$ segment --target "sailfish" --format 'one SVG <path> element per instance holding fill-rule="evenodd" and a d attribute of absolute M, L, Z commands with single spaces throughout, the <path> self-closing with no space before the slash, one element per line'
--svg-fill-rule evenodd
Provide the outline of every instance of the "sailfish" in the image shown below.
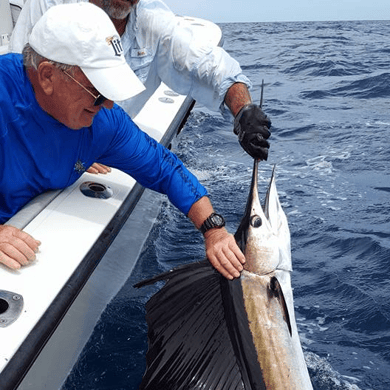
<path fill-rule="evenodd" d="M 235 234 L 235 239 L 245 255 L 246 263 L 240 277 L 233 280 L 227 280 L 215 270 L 207 260 L 185 265 L 150 279 L 137 283 L 136 288 L 162 280 L 167 283 L 146 303 L 146 318 L 148 326 L 148 350 L 146 356 L 146 369 L 140 386 L 140 390 L 306 390 L 313 390 L 302 349 L 295 320 L 291 282 L 292 265 L 288 222 L 280 203 L 276 187 L 274 167 L 263 208 L 260 203 L 258 192 L 258 160 L 255 159 L 250 190 L 244 215 Z"/>

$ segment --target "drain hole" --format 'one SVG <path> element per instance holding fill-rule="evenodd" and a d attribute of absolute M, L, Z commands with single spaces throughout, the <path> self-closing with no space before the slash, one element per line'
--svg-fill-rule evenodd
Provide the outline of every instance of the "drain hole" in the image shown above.
<path fill-rule="evenodd" d="M 8 310 L 9 306 L 9 305 L 7 301 L 3 299 L 0 299 L 0 314 L 2 314 L 6 312 Z"/>
<path fill-rule="evenodd" d="M 166 97 L 162 97 L 158 98 L 159 101 L 165 103 L 174 103 L 174 100 L 172 98 Z"/>
<path fill-rule="evenodd" d="M 106 188 L 105 186 L 98 183 L 92 183 L 89 185 L 89 189 L 96 192 L 103 192 L 107 189 Z"/>
<path fill-rule="evenodd" d="M 113 194 L 112 190 L 107 186 L 103 184 L 95 182 L 89 182 L 89 181 L 81 184 L 80 189 L 82 193 L 86 196 L 94 198 L 106 199 L 110 198 Z"/>

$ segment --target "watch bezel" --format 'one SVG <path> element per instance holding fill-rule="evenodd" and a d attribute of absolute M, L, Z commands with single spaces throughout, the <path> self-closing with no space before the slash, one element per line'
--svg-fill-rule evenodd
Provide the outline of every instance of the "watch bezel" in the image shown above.
<path fill-rule="evenodd" d="M 213 213 L 210 217 L 211 220 L 215 226 L 215 227 L 219 226 L 222 227 L 224 223 L 224 218 L 220 215 L 216 213 Z"/>

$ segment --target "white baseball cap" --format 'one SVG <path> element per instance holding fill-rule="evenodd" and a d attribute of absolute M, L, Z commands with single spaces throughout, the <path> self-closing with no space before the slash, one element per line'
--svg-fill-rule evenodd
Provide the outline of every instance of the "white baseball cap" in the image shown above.
<path fill-rule="evenodd" d="M 39 20 L 33 28 L 29 40 L 30 46 L 39 54 L 49 60 L 69 65 L 78 65 L 100 94 L 113 101 L 123 101 L 143 91 L 145 87 L 126 62 L 119 35 L 107 14 L 100 8 L 88 2 L 81 3 L 62 4 L 51 7 Z"/>

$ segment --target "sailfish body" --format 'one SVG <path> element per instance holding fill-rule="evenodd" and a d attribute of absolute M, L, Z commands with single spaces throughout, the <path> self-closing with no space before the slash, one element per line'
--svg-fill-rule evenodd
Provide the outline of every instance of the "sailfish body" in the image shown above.
<path fill-rule="evenodd" d="M 163 288 L 150 299 L 146 306 L 147 315 L 149 348 L 146 357 L 147 367 L 139 389 L 180 390 L 204 389 L 209 390 L 313 390 L 304 358 L 296 326 L 290 277 L 291 269 L 290 235 L 287 220 L 279 201 L 273 172 L 263 208 L 260 203 L 257 186 L 257 161 L 255 161 L 250 192 L 244 216 L 235 235 L 236 240 L 247 258 L 241 278 L 229 281 L 216 272 L 207 260 L 197 263 L 189 264 L 138 284 L 137 287 L 161 280 L 167 281 Z"/>
<path fill-rule="evenodd" d="M 275 175 L 273 171 L 265 202 L 264 211 L 260 204 L 257 188 L 257 163 L 255 162 L 252 179 L 251 192 L 248 199 L 245 215 L 235 235 L 237 241 L 244 253 L 246 258 L 245 268 L 241 277 L 244 303 L 253 340 L 256 350 L 266 389 L 294 389 L 307 390 L 312 389 L 301 346 L 295 320 L 290 275 L 292 269 L 290 243 L 290 235 L 287 220 L 279 201 L 275 183 Z"/>

